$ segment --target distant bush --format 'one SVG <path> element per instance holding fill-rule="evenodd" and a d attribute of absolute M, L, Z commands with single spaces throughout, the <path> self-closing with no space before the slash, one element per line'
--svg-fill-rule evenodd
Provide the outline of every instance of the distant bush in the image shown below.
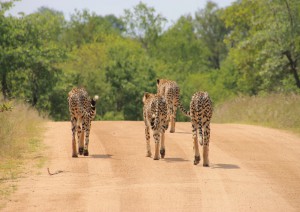
<path fill-rule="evenodd" d="M 234 99 L 224 103 L 218 106 L 214 109 L 213 120 L 214 122 L 223 123 L 237 123 L 254 124 L 277 128 L 285 129 L 289 129 L 295 131 L 300 132 L 300 106 L 300 95 L 292 94 L 271 94 L 266 96 L 240 97 Z"/>

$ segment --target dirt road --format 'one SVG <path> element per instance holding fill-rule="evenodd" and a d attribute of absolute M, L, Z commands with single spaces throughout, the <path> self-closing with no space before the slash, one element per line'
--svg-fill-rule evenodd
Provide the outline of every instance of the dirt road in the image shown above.
<path fill-rule="evenodd" d="M 300 137 L 281 131 L 265 128 L 245 125 L 223 124 L 213 124 L 211 128 L 210 167 L 203 167 L 201 161 L 198 166 L 193 165 L 193 153 L 191 129 L 190 123 L 177 123 L 175 134 L 166 133 L 166 158 L 158 161 L 146 157 L 146 148 L 143 122 L 93 122 L 90 138 L 89 157 L 71 158 L 71 131 L 69 122 L 48 122 L 44 141 L 47 147 L 46 152 L 48 160 L 40 175 L 33 175 L 20 180 L 17 191 L 13 195 L 3 211 L 131 211 L 235 211 L 300 211 Z M 154 152 L 154 142 L 151 136 L 151 147 Z M 48 175 L 47 168 L 56 175 Z"/>

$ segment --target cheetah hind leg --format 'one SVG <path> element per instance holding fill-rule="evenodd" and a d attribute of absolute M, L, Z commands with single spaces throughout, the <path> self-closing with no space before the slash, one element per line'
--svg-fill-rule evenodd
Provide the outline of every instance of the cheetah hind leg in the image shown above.
<path fill-rule="evenodd" d="M 78 157 L 76 149 L 76 141 L 75 137 L 76 133 L 76 123 L 77 121 L 75 117 L 73 117 L 71 118 L 72 130 L 72 157 L 74 158 Z"/>
<path fill-rule="evenodd" d="M 174 116 L 171 116 L 171 121 L 170 119 L 171 124 L 169 125 L 171 125 L 170 129 L 170 133 L 175 133 L 175 123 L 176 121 Z"/>
<path fill-rule="evenodd" d="M 165 156 L 165 149 L 160 149 L 161 158 L 164 158 Z"/>
<path fill-rule="evenodd" d="M 84 144 L 84 131 L 80 129 L 82 128 L 79 126 L 78 127 L 78 151 L 81 156 L 84 152 L 84 146 L 83 148 Z"/>
<path fill-rule="evenodd" d="M 203 145 L 203 133 L 201 119 L 199 121 L 199 135 L 200 137 L 199 142 L 202 147 Z"/>
<path fill-rule="evenodd" d="M 162 129 L 161 132 L 161 145 L 160 152 L 161 158 L 164 158 L 165 156 L 165 136 L 164 129 Z"/>
<path fill-rule="evenodd" d="M 193 130 L 194 148 L 195 154 L 194 159 L 195 157 L 194 161 L 194 165 L 200 164 L 199 163 L 201 159 L 200 158 L 199 147 L 198 142 L 197 135 L 195 130 Z"/>
<path fill-rule="evenodd" d="M 200 160 L 200 156 L 195 156 L 194 162 L 194 166 L 195 165 L 199 164 Z"/>
<path fill-rule="evenodd" d="M 79 150 L 79 154 L 82 155 L 84 151 L 84 148 L 83 147 L 79 147 L 78 150 Z"/>
<path fill-rule="evenodd" d="M 88 149 L 84 149 L 83 152 L 84 157 L 85 156 L 89 156 L 89 152 Z"/>

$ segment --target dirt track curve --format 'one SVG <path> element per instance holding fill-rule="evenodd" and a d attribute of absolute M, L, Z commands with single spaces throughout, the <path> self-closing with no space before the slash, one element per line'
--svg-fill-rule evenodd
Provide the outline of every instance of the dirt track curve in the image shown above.
<path fill-rule="evenodd" d="M 201 161 L 198 166 L 193 166 L 193 153 L 191 129 L 190 123 L 176 123 L 176 133 L 166 133 L 166 158 L 158 161 L 146 157 L 146 148 L 143 122 L 108 122 L 93 122 L 90 138 L 89 157 L 71 158 L 71 131 L 69 122 L 48 122 L 44 140 L 47 147 L 46 153 L 49 159 L 39 175 L 28 176 L 18 182 L 18 189 L 13 195 L 3 211 L 79 211 L 140 211 L 144 212 L 151 211 L 262 211 L 300 211 L 300 137 L 281 131 L 260 127 L 246 125 L 224 124 L 211 124 L 210 167 L 203 167 Z M 154 152 L 154 142 L 151 136 L 151 147 Z M 54 174 L 49 176 L 47 168 Z"/>

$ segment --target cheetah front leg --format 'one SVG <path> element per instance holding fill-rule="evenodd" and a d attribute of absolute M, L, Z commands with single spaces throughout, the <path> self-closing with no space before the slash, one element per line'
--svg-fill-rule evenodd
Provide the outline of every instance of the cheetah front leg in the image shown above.
<path fill-rule="evenodd" d="M 149 126 L 146 125 L 145 128 L 146 145 L 146 151 L 147 149 L 146 157 L 151 157 L 152 153 L 151 154 L 150 139 L 150 135 Z"/>
<path fill-rule="evenodd" d="M 155 142 L 155 154 L 153 159 L 155 160 L 159 160 L 160 159 L 159 156 L 159 148 L 160 138 L 160 134 L 158 130 L 154 130 L 153 135 Z"/>
<path fill-rule="evenodd" d="M 76 138 L 75 140 L 76 133 L 76 129 L 77 119 L 75 117 L 71 117 L 71 122 L 72 138 L 72 157 L 78 157 L 77 151 L 76 148 Z"/>
<path fill-rule="evenodd" d="M 193 123 L 192 126 L 193 141 L 194 153 L 195 157 L 194 161 L 194 165 L 197 165 L 200 161 L 200 155 L 198 142 L 197 133 L 197 128 L 196 124 Z"/>

